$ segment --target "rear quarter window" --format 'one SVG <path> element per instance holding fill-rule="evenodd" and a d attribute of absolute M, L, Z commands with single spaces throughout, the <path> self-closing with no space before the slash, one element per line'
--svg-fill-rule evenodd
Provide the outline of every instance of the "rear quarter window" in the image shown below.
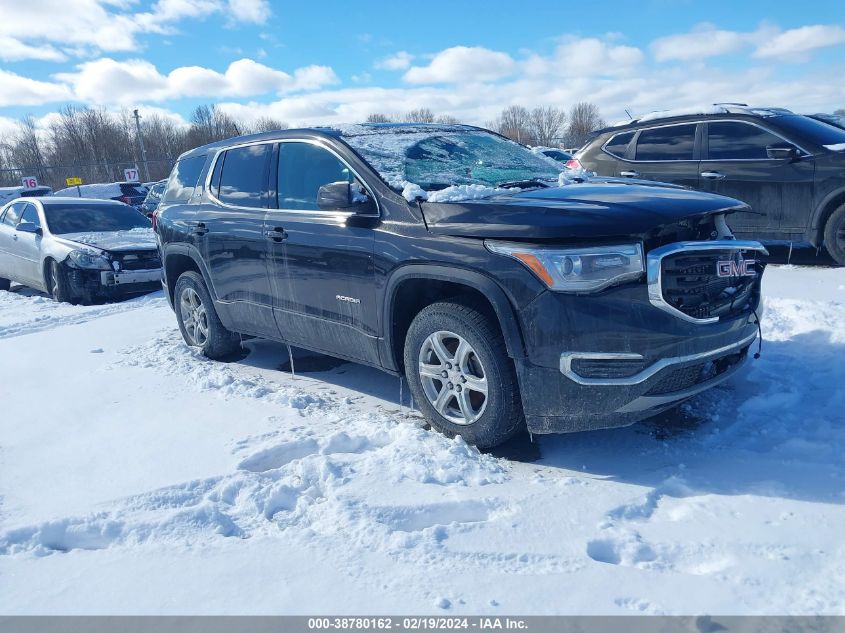
<path fill-rule="evenodd" d="M 206 160 L 206 155 L 185 158 L 178 161 L 174 167 L 168 180 L 162 199 L 162 203 L 169 204 L 187 203 L 193 194 L 197 185 Z"/>
<path fill-rule="evenodd" d="M 605 144 L 604 148 L 605 152 L 618 158 L 624 158 L 625 154 L 630 143 L 634 136 L 635 132 L 633 131 L 629 131 L 612 136 L 609 141 Z"/>

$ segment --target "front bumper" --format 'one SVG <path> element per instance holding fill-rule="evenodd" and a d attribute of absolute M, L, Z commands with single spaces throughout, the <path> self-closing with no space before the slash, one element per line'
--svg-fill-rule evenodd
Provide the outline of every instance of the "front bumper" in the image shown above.
<path fill-rule="evenodd" d="M 628 284 L 593 295 L 577 296 L 545 292 L 522 311 L 521 316 L 527 356 L 515 360 L 527 426 L 532 433 L 561 433 L 627 426 L 677 405 L 687 399 L 726 380 L 740 371 L 757 336 L 756 318 L 751 310 L 713 323 L 699 324 L 678 318 L 652 305 L 644 284 Z"/>
<path fill-rule="evenodd" d="M 134 294 L 149 293 L 161 288 L 161 269 L 125 271 L 116 272 L 108 271 L 87 270 L 71 268 L 68 272 L 68 280 L 72 293 L 78 297 L 96 297 L 111 298 Z"/>

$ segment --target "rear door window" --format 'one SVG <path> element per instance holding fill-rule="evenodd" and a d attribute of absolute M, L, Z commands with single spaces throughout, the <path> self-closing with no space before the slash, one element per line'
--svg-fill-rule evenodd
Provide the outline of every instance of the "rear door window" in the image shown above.
<path fill-rule="evenodd" d="M 641 131 L 637 140 L 636 161 L 676 161 L 693 160 L 695 143 L 696 124 L 684 124 L 647 129 Z"/>
<path fill-rule="evenodd" d="M 168 204 L 183 203 L 187 203 L 193 194 L 196 187 L 206 159 L 204 155 L 182 159 L 178 161 L 174 167 L 168 180 L 163 198 L 163 202 Z"/>
<path fill-rule="evenodd" d="M 757 126 L 739 122 L 722 121 L 724 122 L 708 122 L 708 159 L 713 160 L 764 160 L 768 159 L 766 148 L 771 145 L 781 146 L 788 145 L 783 139 Z"/>
<path fill-rule="evenodd" d="M 15 203 L 9 207 L 3 217 L 2 224 L 14 227 L 18 224 L 20 217 L 25 206 L 25 203 Z"/>
<path fill-rule="evenodd" d="M 269 161 L 272 154 L 272 144 L 265 143 L 236 148 L 226 151 L 217 161 L 223 160 L 219 188 L 217 196 L 220 201 L 226 204 L 242 207 L 259 208 L 266 207 L 267 203 Z"/>

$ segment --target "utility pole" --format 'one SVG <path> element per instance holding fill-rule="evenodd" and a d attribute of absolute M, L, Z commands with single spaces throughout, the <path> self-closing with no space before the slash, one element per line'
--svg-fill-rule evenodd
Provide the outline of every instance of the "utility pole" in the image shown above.
<path fill-rule="evenodd" d="M 145 177 L 145 181 L 149 181 L 150 177 L 146 154 L 141 131 L 140 122 L 140 117 L 138 109 L 134 109 L 133 113 L 136 125 L 137 136 L 140 148 Z"/>

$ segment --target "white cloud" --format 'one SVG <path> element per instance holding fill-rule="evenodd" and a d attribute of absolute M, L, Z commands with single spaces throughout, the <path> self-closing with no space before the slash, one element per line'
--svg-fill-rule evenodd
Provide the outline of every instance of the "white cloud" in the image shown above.
<path fill-rule="evenodd" d="M 237 97 L 241 98 L 267 94 L 281 94 L 298 91 L 317 89 L 339 81 L 332 69 L 324 66 L 310 66 L 298 69 L 291 74 L 267 66 L 250 59 L 243 59 L 233 62 L 223 73 L 200 66 L 188 66 L 176 68 L 168 74 L 163 74 L 150 62 L 140 59 L 121 61 L 108 58 L 78 64 L 76 72 L 55 74 L 55 79 L 69 86 L 76 100 L 96 104 L 129 104 L 143 100 L 156 102 L 189 97 L 207 97 L 214 98 Z"/>
<path fill-rule="evenodd" d="M 31 46 L 24 43 L 15 38 L 0 35 L 0 60 L 7 61 L 34 60 L 51 61 L 58 62 L 66 60 L 67 56 L 60 51 L 49 45 L 35 46 Z"/>
<path fill-rule="evenodd" d="M 188 19 L 204 19 L 211 16 L 222 16 L 230 23 L 265 23 L 271 13 L 269 3 L 265 0 L 157 0 L 148 11 L 133 12 L 127 9 L 136 4 L 133 0 L 121 3 L 110 0 L 0 0 L 0 42 L 12 41 L 13 53 L 0 57 L 7 60 L 32 59 L 62 61 L 66 55 L 78 56 L 90 50 L 113 52 L 136 51 L 139 47 L 138 36 L 145 33 L 168 34 L 175 33 L 175 24 Z"/>
<path fill-rule="evenodd" d="M 404 70 L 410 67 L 412 61 L 414 56 L 405 51 L 400 51 L 395 54 L 386 58 L 379 60 L 375 63 L 375 67 L 378 68 L 388 70 Z"/>
<path fill-rule="evenodd" d="M 650 47 L 655 59 L 659 62 L 674 60 L 687 61 L 696 61 L 708 58 L 737 52 L 748 44 L 749 38 L 747 34 L 725 30 L 721 30 L 709 23 L 704 23 L 696 26 L 690 33 L 676 34 L 656 39 L 651 43 Z"/>
<path fill-rule="evenodd" d="M 631 73 L 640 65 L 644 57 L 642 51 L 635 47 L 614 44 L 595 38 L 583 38 L 568 36 L 561 39 L 559 44 L 551 56 L 530 55 L 520 63 L 523 73 L 529 77 L 564 77 L 569 79 L 577 77 L 605 77 Z"/>
<path fill-rule="evenodd" d="M 845 43 L 845 28 L 837 25 L 813 25 L 787 30 L 760 44 L 753 56 L 759 58 L 787 58 L 795 56 L 803 56 L 816 49 L 839 45 Z"/>
<path fill-rule="evenodd" d="M 266 22 L 271 13 L 270 5 L 267 0 L 228 0 L 229 14 L 231 18 L 236 21 L 262 24 Z"/>
<path fill-rule="evenodd" d="M 497 80 L 510 74 L 516 65 L 514 61 L 508 54 L 481 47 L 456 46 L 442 51 L 435 55 L 428 66 L 411 67 L 402 77 L 406 82 L 414 84 L 439 83 L 471 83 Z"/>
<path fill-rule="evenodd" d="M 46 103 L 64 101 L 72 98 L 72 94 L 67 86 L 50 82 L 44 82 L 21 76 L 11 72 L 0 69 L 0 84 L 3 88 L 0 92 L 0 107 L 27 105 L 40 105 Z"/>
<path fill-rule="evenodd" d="M 654 40 L 649 47 L 657 62 L 672 61 L 697 62 L 712 57 L 739 53 L 747 49 L 754 49 L 753 57 L 758 59 L 773 58 L 797 61 L 806 61 L 810 52 L 819 49 L 845 43 L 845 28 L 837 25 L 819 25 L 805 26 L 784 31 L 773 25 L 763 24 L 754 31 L 742 32 L 719 29 L 711 23 L 701 23 L 687 33 L 671 35 Z"/>

